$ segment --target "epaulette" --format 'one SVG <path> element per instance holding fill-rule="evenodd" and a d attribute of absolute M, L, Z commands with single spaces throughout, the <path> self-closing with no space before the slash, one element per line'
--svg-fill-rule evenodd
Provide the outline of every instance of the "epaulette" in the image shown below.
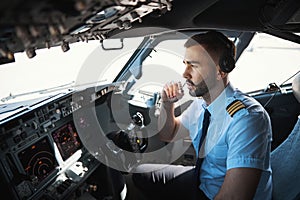
<path fill-rule="evenodd" d="M 227 106 L 226 109 L 230 116 L 233 117 L 234 114 L 236 113 L 240 110 L 246 107 L 240 100 L 235 100 Z"/>

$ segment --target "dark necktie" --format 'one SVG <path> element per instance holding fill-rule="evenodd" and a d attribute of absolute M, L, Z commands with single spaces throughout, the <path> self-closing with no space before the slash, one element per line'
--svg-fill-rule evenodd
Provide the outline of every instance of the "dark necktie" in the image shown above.
<path fill-rule="evenodd" d="M 199 144 L 198 151 L 198 155 L 195 170 L 197 181 L 197 186 L 199 186 L 200 182 L 199 178 L 201 166 L 204 158 L 204 153 L 200 158 L 200 153 L 201 147 L 203 143 L 202 151 L 203 149 L 203 153 L 204 151 L 205 143 L 203 144 L 205 138 L 206 137 L 209 124 L 210 120 L 210 114 L 208 110 L 206 109 L 205 108 L 204 116 L 202 124 L 202 133 Z"/>

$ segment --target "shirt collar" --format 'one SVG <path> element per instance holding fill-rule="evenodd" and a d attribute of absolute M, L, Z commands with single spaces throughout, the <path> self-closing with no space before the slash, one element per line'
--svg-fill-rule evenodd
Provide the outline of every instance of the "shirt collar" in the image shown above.
<path fill-rule="evenodd" d="M 208 109 L 208 110 L 210 113 L 212 118 L 220 117 L 224 117 L 224 116 L 226 112 L 226 107 L 228 103 L 228 98 L 231 98 L 234 94 L 234 89 L 231 83 L 229 83 L 218 97 L 208 106 L 204 103 L 203 106 L 204 109 Z"/>

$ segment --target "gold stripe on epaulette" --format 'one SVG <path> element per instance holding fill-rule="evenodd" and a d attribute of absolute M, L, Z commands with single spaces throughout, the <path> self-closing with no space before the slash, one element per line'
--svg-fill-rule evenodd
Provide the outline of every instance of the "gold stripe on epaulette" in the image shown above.
<path fill-rule="evenodd" d="M 226 109 L 230 116 L 233 117 L 234 114 L 240 110 L 246 107 L 240 100 L 236 100 L 234 101 L 226 107 Z"/>

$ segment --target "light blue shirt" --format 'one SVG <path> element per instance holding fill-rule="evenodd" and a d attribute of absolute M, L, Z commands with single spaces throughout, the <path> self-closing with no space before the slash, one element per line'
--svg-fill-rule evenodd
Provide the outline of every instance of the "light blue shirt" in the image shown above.
<path fill-rule="evenodd" d="M 198 146 L 202 131 L 203 110 L 207 108 L 211 114 L 205 147 L 205 156 L 201 168 L 200 179 L 201 183 L 200 188 L 208 198 L 213 199 L 220 189 L 223 183 L 225 176 L 227 170 L 234 168 L 246 167 L 251 168 L 257 168 L 263 171 L 257 191 L 254 199 L 271 200 L 272 192 L 272 174 L 270 164 L 270 156 L 272 135 L 270 119 L 267 113 L 261 105 L 254 99 L 233 88 L 230 83 L 224 90 L 208 107 L 202 99 L 196 99 L 179 118 L 183 126 L 187 128 L 190 132 L 190 136 L 192 140 L 198 156 Z M 231 117 L 226 110 L 227 106 L 235 100 L 240 100 L 246 107 L 238 111 Z"/>

